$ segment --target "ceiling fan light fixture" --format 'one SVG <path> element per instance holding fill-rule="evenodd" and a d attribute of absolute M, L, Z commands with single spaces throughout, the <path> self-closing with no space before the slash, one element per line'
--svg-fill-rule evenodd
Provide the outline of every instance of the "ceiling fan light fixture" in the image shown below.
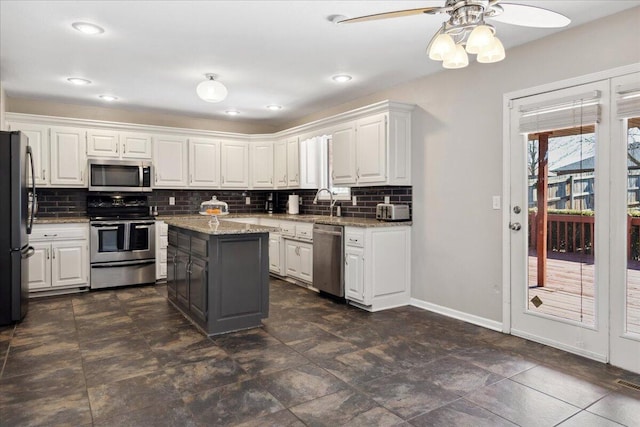
<path fill-rule="evenodd" d="M 466 67 L 469 63 L 469 59 L 464 47 L 460 44 L 456 45 L 456 46 L 454 51 L 448 54 L 445 57 L 443 61 L 443 67 L 447 69 L 457 69 Z"/>
<path fill-rule="evenodd" d="M 493 28 L 487 25 L 479 25 L 471 31 L 466 44 L 466 51 L 471 54 L 477 54 L 482 51 L 486 49 L 493 44 L 494 32 Z"/>
<path fill-rule="evenodd" d="M 493 43 L 487 48 L 478 53 L 477 60 L 480 63 L 493 63 L 498 62 L 504 60 L 506 55 L 504 47 L 500 40 L 496 37 L 494 37 Z"/>
<path fill-rule="evenodd" d="M 433 41 L 429 49 L 429 58 L 433 60 L 442 61 L 444 60 L 446 56 L 451 54 L 456 51 L 456 45 L 452 37 L 447 34 L 443 33 L 437 35 Z"/>
<path fill-rule="evenodd" d="M 206 74 L 207 80 L 203 81 L 199 83 L 196 89 L 197 95 L 202 99 L 207 102 L 214 103 L 220 102 L 227 98 L 228 92 L 227 88 L 221 83 L 215 80 L 215 75 L 211 74 Z"/>

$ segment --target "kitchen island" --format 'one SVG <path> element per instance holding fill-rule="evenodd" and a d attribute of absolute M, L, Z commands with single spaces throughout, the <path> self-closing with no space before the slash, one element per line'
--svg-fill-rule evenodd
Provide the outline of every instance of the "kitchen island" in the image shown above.
<path fill-rule="evenodd" d="M 210 225 L 207 217 L 175 217 L 164 220 L 168 225 L 167 280 L 168 300 L 208 336 L 261 326 L 261 319 L 268 317 L 269 299 L 268 234 L 274 227 L 235 223 L 222 221 L 217 225 Z"/>

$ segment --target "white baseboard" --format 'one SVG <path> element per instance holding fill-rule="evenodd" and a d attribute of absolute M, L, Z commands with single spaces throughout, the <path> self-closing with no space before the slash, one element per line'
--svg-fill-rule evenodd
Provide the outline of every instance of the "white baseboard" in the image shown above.
<path fill-rule="evenodd" d="M 568 352 L 582 356 L 599 362 L 606 363 L 608 362 L 606 355 L 602 355 L 577 347 L 567 345 L 563 343 L 552 340 L 515 329 L 511 329 L 511 334 L 530 341 L 536 342 Z"/>
<path fill-rule="evenodd" d="M 410 305 L 460 320 L 496 331 L 503 332 L 503 327 L 502 323 L 463 312 L 414 298 L 411 298 Z"/>

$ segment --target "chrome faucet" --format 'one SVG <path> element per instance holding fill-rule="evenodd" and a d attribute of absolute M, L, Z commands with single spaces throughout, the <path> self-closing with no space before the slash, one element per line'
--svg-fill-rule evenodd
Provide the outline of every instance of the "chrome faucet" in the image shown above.
<path fill-rule="evenodd" d="M 330 217 L 334 216 L 333 215 L 333 208 L 336 202 L 337 201 L 333 199 L 333 193 L 327 188 L 320 188 L 317 192 L 314 198 L 313 203 L 313 204 L 317 204 L 318 200 L 318 197 L 321 192 L 324 191 L 328 192 L 330 196 Z"/>

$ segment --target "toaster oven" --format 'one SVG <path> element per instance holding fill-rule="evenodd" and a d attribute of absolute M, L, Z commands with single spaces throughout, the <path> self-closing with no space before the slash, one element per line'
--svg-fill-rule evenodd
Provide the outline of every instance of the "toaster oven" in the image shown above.
<path fill-rule="evenodd" d="M 403 205 L 389 204 L 383 203 L 376 206 L 376 219 L 383 221 L 408 221 L 410 218 L 409 209 L 409 205 Z"/>

